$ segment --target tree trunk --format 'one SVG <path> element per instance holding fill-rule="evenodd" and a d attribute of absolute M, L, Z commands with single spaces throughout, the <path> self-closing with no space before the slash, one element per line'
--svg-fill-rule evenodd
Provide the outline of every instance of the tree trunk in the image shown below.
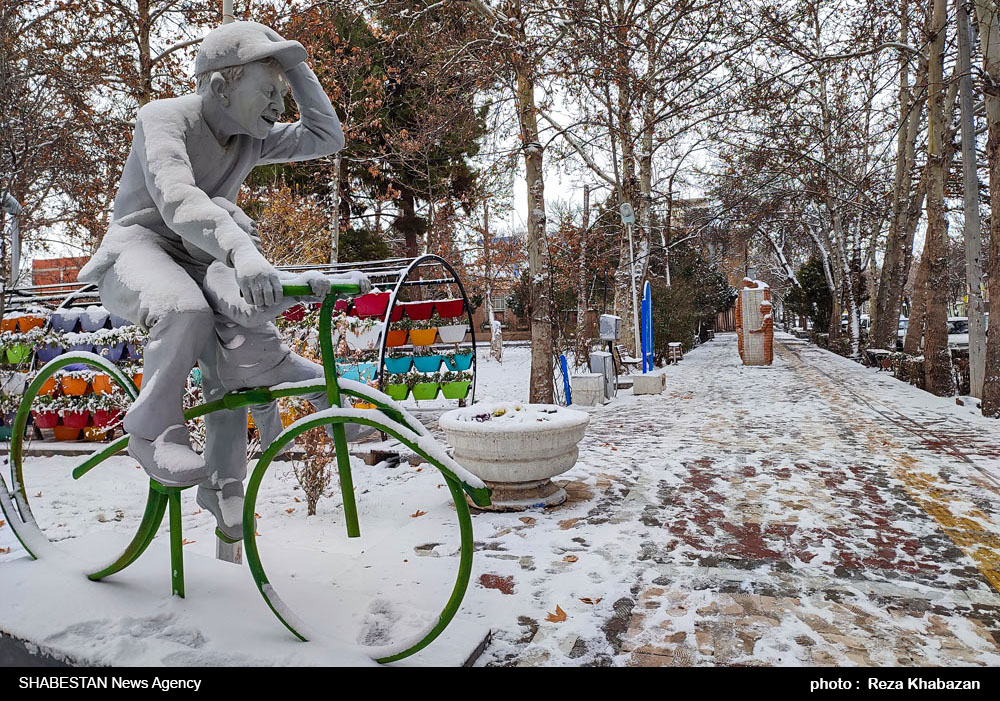
<path fill-rule="evenodd" d="M 338 154 L 334 157 L 333 170 L 333 175 L 329 184 L 329 211 L 328 216 L 331 240 L 330 249 L 330 263 L 337 263 L 339 259 L 340 212 L 340 191 L 342 158 Z"/>
<path fill-rule="evenodd" d="M 152 84 L 152 60 L 150 46 L 150 0 L 138 0 L 137 7 L 137 17 L 138 25 L 137 29 L 139 46 L 139 67 L 140 89 L 138 100 L 139 108 L 152 100 L 153 93 Z"/>
<path fill-rule="evenodd" d="M 1000 211 L 1000 94 L 996 91 L 1000 83 L 1000 12 L 992 0 L 974 0 L 983 56 L 984 71 L 990 88 L 985 91 L 985 99 L 988 130 L 987 153 L 990 176 L 990 198 L 991 210 L 988 278 L 991 282 L 993 299 L 1000 297 L 997 282 L 1000 278 L 1000 216 L 995 215 Z M 982 405 L 983 416 L 1000 417 L 1000 333 L 995 331 L 987 336 Z M 999 322 L 994 319 L 995 330 Z"/>
<path fill-rule="evenodd" d="M 942 143 L 944 132 L 944 92 L 943 59 L 946 30 L 947 0 L 931 0 L 933 10 L 931 32 L 930 57 L 928 71 L 928 117 L 927 178 L 928 185 L 926 203 L 927 230 L 923 257 L 927 266 L 924 327 L 924 362 L 925 390 L 940 396 L 954 395 L 954 378 L 948 341 L 947 315 L 948 291 L 947 269 L 948 227 L 945 211 L 944 191 L 946 172 Z"/>
<path fill-rule="evenodd" d="M 903 351 L 908 355 L 919 355 L 923 345 L 923 338 L 925 325 L 926 305 L 927 279 L 928 274 L 926 260 L 926 256 L 921 256 L 914 282 L 914 287 L 908 326 L 905 337 Z"/>
<path fill-rule="evenodd" d="M 958 32 L 960 91 L 964 204 L 964 229 L 968 301 L 970 394 L 982 398 L 983 378 L 985 369 L 986 337 L 983 291 L 984 287 L 980 212 L 979 181 L 977 169 L 971 71 L 971 46 L 969 20 L 965 3 L 961 0 L 956 0 L 956 19 Z"/>
<path fill-rule="evenodd" d="M 490 246 L 491 242 L 491 235 L 489 229 L 488 200 L 484 205 L 483 251 L 484 255 L 485 289 L 486 318 L 490 331 L 490 353 L 498 362 L 502 362 L 502 354 L 503 348 L 501 323 L 495 319 L 495 313 L 492 300 L 492 287 L 493 275 Z"/>
<path fill-rule="evenodd" d="M 538 132 L 534 93 L 534 82 L 526 65 L 521 60 L 515 60 L 519 120 L 524 156 L 528 203 L 528 248 L 530 287 L 531 362 L 529 401 L 533 403 L 551 403 L 553 399 L 553 368 L 551 300 L 549 294 L 549 272 L 544 191 L 542 146 Z"/>

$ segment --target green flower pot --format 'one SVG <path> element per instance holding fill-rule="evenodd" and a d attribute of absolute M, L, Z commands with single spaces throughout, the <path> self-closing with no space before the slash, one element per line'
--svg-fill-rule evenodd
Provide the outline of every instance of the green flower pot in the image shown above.
<path fill-rule="evenodd" d="M 461 381 L 455 382 L 442 383 L 441 387 L 444 397 L 448 399 L 463 399 L 468 395 L 471 382 L 469 381 Z"/>
<path fill-rule="evenodd" d="M 31 356 L 32 350 L 31 346 L 24 344 L 14 344 L 6 349 L 6 357 L 8 362 L 14 364 L 19 364 L 27 361 Z"/>
<path fill-rule="evenodd" d="M 440 387 L 439 383 L 416 383 L 412 389 L 413 398 L 420 400 L 428 400 L 436 398 Z"/>
<path fill-rule="evenodd" d="M 400 401 L 405 400 L 410 391 L 409 387 L 405 385 L 390 384 L 386 386 L 386 392 L 393 400 Z"/>

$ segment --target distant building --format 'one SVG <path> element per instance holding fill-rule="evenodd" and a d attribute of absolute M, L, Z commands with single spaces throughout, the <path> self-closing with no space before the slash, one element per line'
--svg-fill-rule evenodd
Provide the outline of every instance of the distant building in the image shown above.
<path fill-rule="evenodd" d="M 32 285 L 51 285 L 76 282 L 80 270 L 90 259 L 89 255 L 81 257 L 67 257 L 47 259 L 33 259 L 32 264 Z"/>

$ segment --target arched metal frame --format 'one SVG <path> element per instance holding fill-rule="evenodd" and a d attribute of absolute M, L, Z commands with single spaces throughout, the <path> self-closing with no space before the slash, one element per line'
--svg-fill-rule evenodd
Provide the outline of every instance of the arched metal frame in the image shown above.
<path fill-rule="evenodd" d="M 476 340 L 475 327 L 472 316 L 472 309 L 466 291 L 455 269 L 444 259 L 439 256 L 431 254 L 427 254 L 416 258 L 403 270 L 392 292 L 385 314 L 383 322 L 383 329 L 378 362 L 378 390 L 384 391 L 386 380 L 384 376 L 388 373 L 383 372 L 391 316 L 402 288 L 408 284 L 422 284 L 424 281 L 410 281 L 409 277 L 414 270 L 428 263 L 439 264 L 452 275 L 452 280 L 435 279 L 427 282 L 428 285 L 456 284 L 462 296 L 467 316 L 471 338 L 473 375 L 468 404 L 475 404 L 475 392 L 478 373 L 478 359 L 476 349 Z"/>
<path fill-rule="evenodd" d="M 261 480 L 279 450 L 303 431 L 326 425 L 333 431 L 348 537 L 360 536 L 344 427 L 347 422 L 368 425 L 392 435 L 441 471 L 456 507 L 461 539 L 459 570 L 452 593 L 437 619 L 424 632 L 397 646 L 370 650 L 379 663 L 396 661 L 418 652 L 437 638 L 456 614 L 470 580 L 474 546 L 471 519 L 465 493 L 479 506 L 490 505 L 489 491 L 485 486 L 468 483 L 461 478 L 462 468 L 424 443 L 430 436 L 425 428 L 389 397 L 361 383 L 338 379 L 332 332 L 332 311 L 337 292 L 358 294 L 356 285 L 336 285 L 321 305 L 319 331 L 325 377 L 310 386 L 274 390 L 264 387 L 237 391 L 184 412 L 187 420 L 219 410 L 269 403 L 281 397 L 308 394 L 325 388 L 332 408 L 329 412 L 307 416 L 288 427 L 263 453 L 249 480 L 244 512 L 244 537 L 249 568 L 263 598 L 276 617 L 298 638 L 307 640 L 304 630 L 267 579 L 256 546 L 255 503 Z M 26 551 L 34 558 L 57 553 L 39 527 L 31 511 L 23 481 L 23 441 L 32 402 L 46 380 L 67 364 L 81 362 L 108 372 L 133 400 L 139 393 L 133 382 L 109 361 L 92 353 L 76 352 L 62 355 L 45 365 L 26 390 L 16 416 L 11 448 L 11 492 L 0 475 L 0 508 Z M 86 576 L 95 581 L 121 571 L 137 560 L 151 543 L 165 514 L 169 512 L 172 593 L 184 597 L 184 586 L 180 494 L 186 488 L 166 487 L 151 480 L 145 511 L 136 533 L 121 555 Z M 97 451 L 71 473 L 76 480 L 127 446 L 128 434 Z M 341 394 L 357 397 L 376 405 L 376 410 L 341 409 Z M 311 296 L 310 286 L 285 286 L 286 295 Z"/>

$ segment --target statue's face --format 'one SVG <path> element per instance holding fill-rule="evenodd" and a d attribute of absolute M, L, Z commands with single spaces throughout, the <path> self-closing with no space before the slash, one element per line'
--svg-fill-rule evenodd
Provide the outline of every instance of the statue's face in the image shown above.
<path fill-rule="evenodd" d="M 224 109 L 232 121 L 241 128 L 242 132 L 259 139 L 264 139 L 284 111 L 284 97 L 288 93 L 280 68 L 260 62 L 246 65 L 242 77 L 226 91 L 228 102 Z"/>

